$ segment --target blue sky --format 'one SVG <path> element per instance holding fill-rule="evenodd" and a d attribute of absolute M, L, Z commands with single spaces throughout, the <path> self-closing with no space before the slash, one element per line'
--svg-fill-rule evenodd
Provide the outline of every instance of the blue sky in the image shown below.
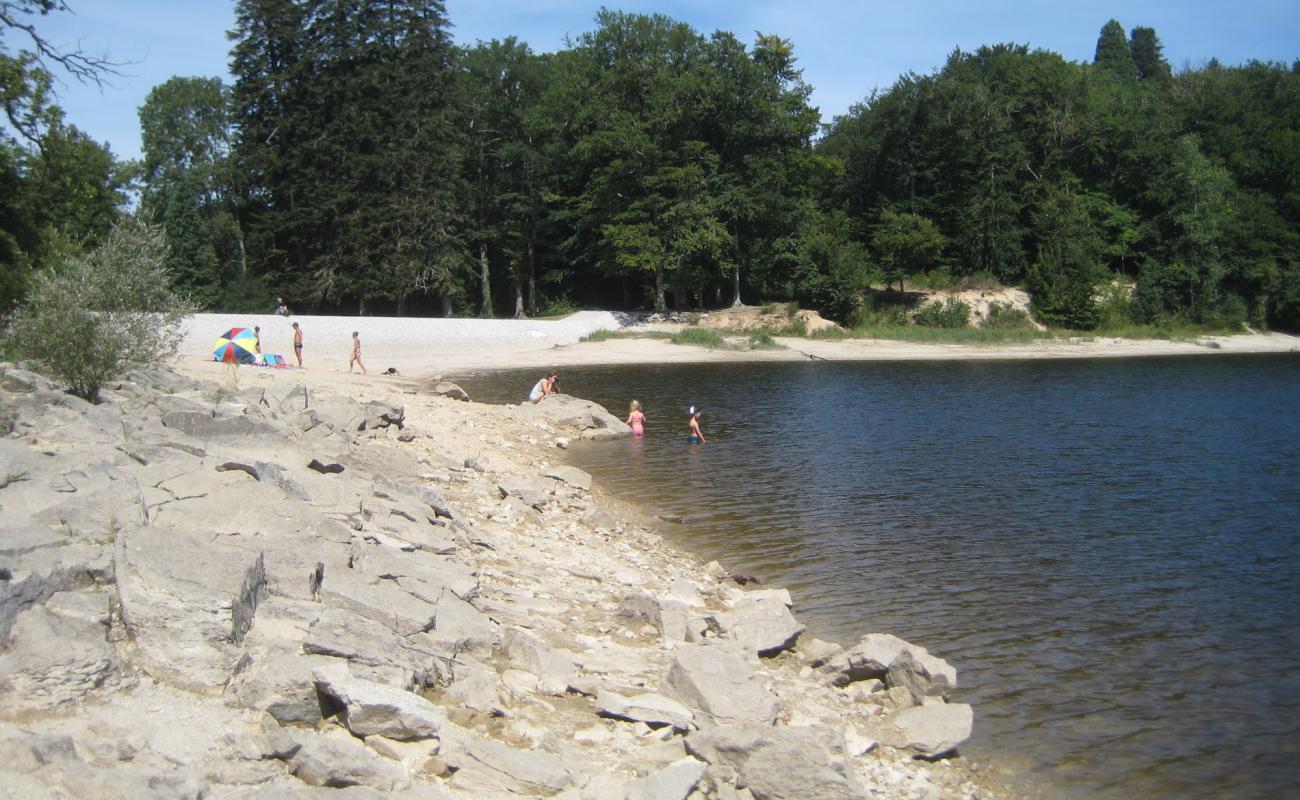
<path fill-rule="evenodd" d="M 514 35 L 542 52 L 563 48 L 565 39 L 592 29 L 595 14 L 602 5 L 627 12 L 660 13 L 688 23 L 705 34 L 722 28 L 751 43 L 755 31 L 789 38 L 826 123 L 877 88 L 886 89 L 904 72 L 930 73 L 957 47 L 970 51 L 984 44 L 1010 42 L 1050 50 L 1076 61 L 1091 60 L 1098 32 L 1108 19 L 1117 18 L 1127 30 L 1140 25 L 1155 28 L 1173 69 L 1201 65 L 1213 57 L 1232 66 L 1253 59 L 1291 63 L 1300 57 L 1300 0 L 1145 0 L 1081 2 L 1046 0 L 922 0 L 879 2 L 872 0 L 709 0 L 704 2 L 587 0 L 445 0 L 454 38 L 462 44 Z M 138 109 L 151 88 L 174 76 L 220 76 L 229 83 L 227 30 L 233 26 L 233 0 L 67 0 L 75 13 L 53 15 L 38 21 L 39 28 L 56 43 L 105 54 L 125 65 L 103 90 L 69 81 L 57 87 L 68 120 L 100 141 L 107 141 L 118 158 L 139 157 Z M 20 37 L 11 32 L 3 39 L 7 49 L 20 46 Z"/>

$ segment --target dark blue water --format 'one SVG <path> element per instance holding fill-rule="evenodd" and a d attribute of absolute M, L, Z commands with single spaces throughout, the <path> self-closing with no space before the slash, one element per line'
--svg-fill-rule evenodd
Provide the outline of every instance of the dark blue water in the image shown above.
<path fill-rule="evenodd" d="M 563 391 L 592 399 L 625 416 L 629 399 L 639 398 L 649 419 L 647 438 L 575 447 L 572 457 L 608 490 L 684 520 L 666 533 L 702 557 L 791 589 L 801 618 L 821 637 L 850 643 L 868 631 L 888 631 L 927 647 L 959 668 L 961 700 L 976 705 L 976 736 L 963 751 L 1008 767 L 1069 797 L 1272 797 L 1300 791 L 1300 356 L 1206 356 L 1193 358 L 1090 361 L 744 365 L 569 369 L 562 376 Z M 476 399 L 516 400 L 536 376 L 529 374 L 463 382 Z M 685 444 L 688 404 L 703 404 L 706 445 Z"/>

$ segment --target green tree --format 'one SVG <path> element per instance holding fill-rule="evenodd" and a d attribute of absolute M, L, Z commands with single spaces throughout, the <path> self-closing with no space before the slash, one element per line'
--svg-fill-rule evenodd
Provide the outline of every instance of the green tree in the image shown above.
<path fill-rule="evenodd" d="M 1170 67 L 1163 57 L 1163 48 L 1153 28 L 1140 26 L 1131 29 L 1129 47 L 1139 80 L 1149 80 L 1161 83 L 1168 83 L 1171 77 Z"/>
<path fill-rule="evenodd" d="M 930 220 L 915 214 L 898 213 L 886 208 L 872 234 L 872 246 L 886 284 L 898 283 L 900 292 L 904 291 L 904 281 L 906 277 L 925 271 L 936 266 L 945 244 L 944 237 Z"/>
<path fill-rule="evenodd" d="M 459 163 L 461 138 L 452 114 L 452 49 L 442 0 L 243 0 L 237 5 L 232 70 L 235 75 L 235 114 L 240 133 L 236 158 L 248 176 L 248 234 L 256 241 L 260 269 L 281 291 L 327 305 L 349 305 L 364 314 L 377 303 L 392 303 L 402 313 L 411 294 L 445 285 L 442 273 L 462 255 Z"/>
<path fill-rule="evenodd" d="M 1036 315 L 1046 323 L 1086 331 L 1097 326 L 1099 315 L 1095 299 L 1096 287 L 1103 275 L 1099 260 L 1100 242 L 1086 209 L 1075 193 L 1060 187 L 1047 187 L 1036 205 L 1033 215 L 1034 232 L 1037 243 L 1037 256 L 1029 271 L 1027 282 Z"/>
<path fill-rule="evenodd" d="M 1094 64 L 1120 80 L 1135 80 L 1138 76 L 1138 69 L 1122 25 L 1117 20 L 1111 19 L 1104 25 L 1099 34 L 1094 57 Z"/>
<path fill-rule="evenodd" d="M 237 219 L 239 195 L 232 185 L 234 177 L 229 157 L 233 133 L 229 121 L 229 92 L 219 78 L 184 78 L 176 77 L 152 89 L 140 111 L 143 160 L 141 203 L 143 212 L 165 229 L 169 243 L 169 265 L 178 289 L 206 309 L 228 304 L 248 276 L 243 241 Z"/>
<path fill-rule="evenodd" d="M 67 384 L 71 393 L 94 402 L 103 383 L 137 364 L 151 363 L 174 356 L 181 340 L 182 326 L 191 309 L 187 302 L 173 294 L 166 266 L 166 240 L 161 230 L 128 218 L 114 228 L 101 245 L 82 256 L 76 257 L 56 271 L 50 269 L 37 275 L 29 296 L 14 316 L 14 328 L 21 354 Z"/>

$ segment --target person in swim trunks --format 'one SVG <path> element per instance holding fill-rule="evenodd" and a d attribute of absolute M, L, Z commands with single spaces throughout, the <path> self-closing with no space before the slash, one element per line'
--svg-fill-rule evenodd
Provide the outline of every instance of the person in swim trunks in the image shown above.
<path fill-rule="evenodd" d="M 297 322 L 293 322 L 292 326 L 294 333 L 293 347 L 299 368 L 303 366 L 302 358 L 303 344 L 303 335 L 302 330 Z"/>
<path fill-rule="evenodd" d="M 706 441 L 700 428 L 699 419 L 702 409 L 696 406 L 692 405 L 689 410 L 690 417 L 688 443 L 693 444 L 705 443 Z"/>

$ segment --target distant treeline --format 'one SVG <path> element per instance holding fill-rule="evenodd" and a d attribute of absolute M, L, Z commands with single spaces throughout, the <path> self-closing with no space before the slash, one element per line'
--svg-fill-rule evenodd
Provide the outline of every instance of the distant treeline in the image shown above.
<path fill-rule="evenodd" d="M 910 280 L 1016 284 L 1029 289 L 1037 316 L 1053 325 L 1088 330 L 1118 306 L 1135 321 L 1300 328 L 1300 63 L 1169 69 L 1154 29 L 1104 25 L 1091 64 L 1008 43 L 954 54 L 932 75 L 907 74 L 822 128 L 789 40 L 761 33 L 748 45 L 724 30 L 707 36 L 667 17 L 600 11 L 592 29 L 558 52 L 539 54 L 515 38 L 455 47 L 442 3 L 431 0 L 238 0 L 231 42 L 232 87 L 215 78 L 175 77 L 154 89 L 140 112 L 144 162 L 125 166 L 62 119 L 36 66 L 27 67 L 29 127 L 0 146 L 0 302 L 21 297 L 25 275 L 103 237 L 136 180 L 140 214 L 164 227 L 177 286 L 208 309 L 267 311 L 279 294 L 295 309 L 352 313 L 530 315 L 583 306 L 663 309 L 791 299 L 850 323 Z"/>

